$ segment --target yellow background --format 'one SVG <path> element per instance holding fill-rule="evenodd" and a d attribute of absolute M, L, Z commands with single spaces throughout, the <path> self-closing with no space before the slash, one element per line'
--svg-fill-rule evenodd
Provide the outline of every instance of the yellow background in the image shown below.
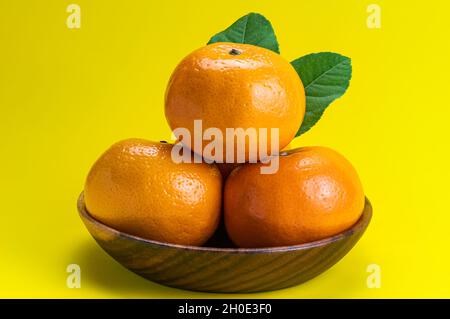
<path fill-rule="evenodd" d="M 309 1 L 256 0 L 234 1 L 73 1 L 81 6 L 81 29 L 67 29 L 66 22 L 68 1 L 32 1 L 2 0 L 0 4 L 0 68 L 1 146 L 0 297 L 220 297 L 224 295 L 189 292 L 165 287 L 147 281 L 122 268 L 99 248 L 82 225 L 76 210 L 76 200 L 91 164 L 112 142 L 129 137 L 140 137 L 157 140 L 170 138 L 170 132 L 163 113 L 163 99 L 166 84 L 173 68 L 189 52 L 205 44 L 214 33 L 222 30 L 242 15 L 252 11 L 264 14 L 274 24 L 283 56 L 290 60 L 308 53 L 323 51 L 339 52 L 352 58 L 353 78 L 346 94 L 329 108 L 321 121 L 309 132 L 295 141 L 295 145 L 327 145 L 348 157 L 358 170 L 374 207 L 374 218 L 366 234 L 353 250 L 337 265 L 322 275 L 300 286 L 278 291 L 235 297 L 309 298 L 324 297 L 378 298 L 383 297 L 450 297 L 449 212 L 448 206 L 449 156 L 449 46 L 448 42 L 450 5 L 445 1 Z M 378 2 L 382 10 L 382 29 L 366 28 L 367 5 Z M 66 288 L 66 266 L 72 263 L 81 265 L 81 289 Z M 366 287 L 367 264 L 380 264 L 382 285 L 379 290 Z"/>

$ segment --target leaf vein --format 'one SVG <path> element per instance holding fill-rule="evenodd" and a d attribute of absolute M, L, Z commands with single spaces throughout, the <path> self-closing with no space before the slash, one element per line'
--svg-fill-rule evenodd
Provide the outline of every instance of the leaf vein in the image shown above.
<path fill-rule="evenodd" d="M 337 64 L 330 69 L 327 70 L 322 73 L 311 82 L 305 87 L 305 90 L 309 88 L 312 85 L 319 80 L 329 72 L 333 71 L 336 68 L 342 64 L 346 62 L 347 61 L 341 61 L 341 62 Z"/>

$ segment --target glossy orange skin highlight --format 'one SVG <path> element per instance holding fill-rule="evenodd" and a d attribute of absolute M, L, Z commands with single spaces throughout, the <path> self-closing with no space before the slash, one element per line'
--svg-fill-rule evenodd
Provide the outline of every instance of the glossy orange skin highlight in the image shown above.
<path fill-rule="evenodd" d="M 274 52 L 260 47 L 246 44 L 224 43 L 215 43 L 196 50 L 181 61 L 174 71 L 167 86 L 165 102 L 165 114 L 171 129 L 186 128 L 194 135 L 194 120 L 202 119 L 203 132 L 209 127 L 219 128 L 222 132 L 224 139 L 220 139 L 225 153 L 225 128 L 257 128 L 266 128 L 270 134 L 270 128 L 279 128 L 279 150 L 291 142 L 301 125 L 305 111 L 305 94 L 303 85 L 298 75 L 290 63 Z M 246 160 L 250 160 L 248 142 L 246 142 Z M 240 53 L 237 55 L 231 54 L 232 49 Z M 270 148 L 270 138 L 266 140 Z"/>
<path fill-rule="evenodd" d="M 287 151 L 285 156 L 280 156 L 279 171 L 271 175 L 260 175 L 260 164 L 245 164 L 234 170 L 227 179 L 224 194 L 224 205 L 226 229 L 233 242 L 240 247 L 270 247 L 294 245 L 322 239 L 339 233 L 351 227 L 360 217 L 363 211 L 365 198 L 361 182 L 353 166 L 342 156 L 329 148 L 321 147 L 306 147 Z"/>
<path fill-rule="evenodd" d="M 128 139 L 115 144 L 102 155 L 91 168 L 85 184 L 85 200 L 86 208 L 93 217 L 110 226 L 127 233 L 149 239 L 176 244 L 193 245 L 201 245 L 206 242 L 216 229 L 219 221 L 221 212 L 222 178 L 217 167 L 205 163 L 195 164 L 186 163 L 176 164 L 171 159 L 172 144 L 147 141 L 140 139 Z"/>

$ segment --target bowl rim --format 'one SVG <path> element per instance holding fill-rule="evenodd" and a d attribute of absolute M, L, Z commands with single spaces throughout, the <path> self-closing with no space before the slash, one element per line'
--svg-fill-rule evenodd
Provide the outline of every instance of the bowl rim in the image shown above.
<path fill-rule="evenodd" d="M 296 245 L 271 247 L 251 248 L 231 248 L 211 247 L 184 245 L 157 241 L 144 238 L 126 233 L 111 227 L 97 220 L 87 211 L 84 200 L 84 192 L 81 192 L 78 199 L 77 204 L 79 214 L 82 219 L 109 233 L 131 240 L 166 248 L 171 248 L 194 251 L 213 252 L 236 253 L 259 253 L 282 252 L 297 250 L 306 250 L 312 248 L 326 245 L 343 239 L 351 236 L 356 232 L 365 230 L 371 221 L 372 215 L 372 206 L 368 198 L 365 196 L 365 205 L 361 216 L 355 224 L 346 230 L 335 235 L 319 240 Z"/>

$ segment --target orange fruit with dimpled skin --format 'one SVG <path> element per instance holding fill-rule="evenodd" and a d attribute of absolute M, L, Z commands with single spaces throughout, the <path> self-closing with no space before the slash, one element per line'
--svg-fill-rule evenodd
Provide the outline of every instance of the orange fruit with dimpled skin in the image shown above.
<path fill-rule="evenodd" d="M 294 245 L 322 239 L 339 233 L 351 227 L 360 217 L 363 211 L 365 200 L 363 189 L 357 173 L 350 163 L 341 155 L 331 149 L 323 147 L 305 147 L 288 151 L 280 157 L 278 173 L 264 175 L 260 174 L 260 164 L 245 164 L 240 166 L 231 173 L 226 182 L 224 194 L 224 205 L 226 229 L 233 242 L 240 247 L 269 247 Z"/>
<path fill-rule="evenodd" d="M 267 49 L 247 44 L 225 43 L 216 43 L 198 49 L 183 59 L 173 72 L 166 90 L 165 107 L 165 114 L 171 129 L 188 128 L 193 141 L 194 131 L 194 120 L 202 120 L 203 133 L 207 128 L 220 128 L 224 138 L 215 137 L 223 146 L 224 155 L 226 149 L 225 145 L 226 128 L 240 128 L 244 129 L 253 128 L 267 128 L 269 137 L 271 128 L 279 128 L 279 150 L 288 144 L 293 138 L 301 125 L 305 111 L 305 94 L 302 82 L 291 64 L 279 55 Z M 249 161 L 249 141 L 245 145 L 245 159 Z M 264 134 L 257 134 L 257 138 L 263 138 L 270 148 L 270 136 L 267 140 Z M 209 142 L 205 140 L 203 146 Z M 192 148 L 195 143 L 191 142 Z"/>
<path fill-rule="evenodd" d="M 188 245 L 201 245 L 206 242 L 216 229 L 219 221 L 221 212 L 222 178 L 217 166 L 204 163 L 185 163 L 177 164 L 172 161 L 171 155 L 172 145 L 164 143 L 152 142 L 140 139 L 128 139 L 115 144 L 102 155 L 92 167 L 86 180 L 84 193 L 86 208 L 92 216 L 107 225 L 127 233 L 149 239 L 164 242 Z"/>

